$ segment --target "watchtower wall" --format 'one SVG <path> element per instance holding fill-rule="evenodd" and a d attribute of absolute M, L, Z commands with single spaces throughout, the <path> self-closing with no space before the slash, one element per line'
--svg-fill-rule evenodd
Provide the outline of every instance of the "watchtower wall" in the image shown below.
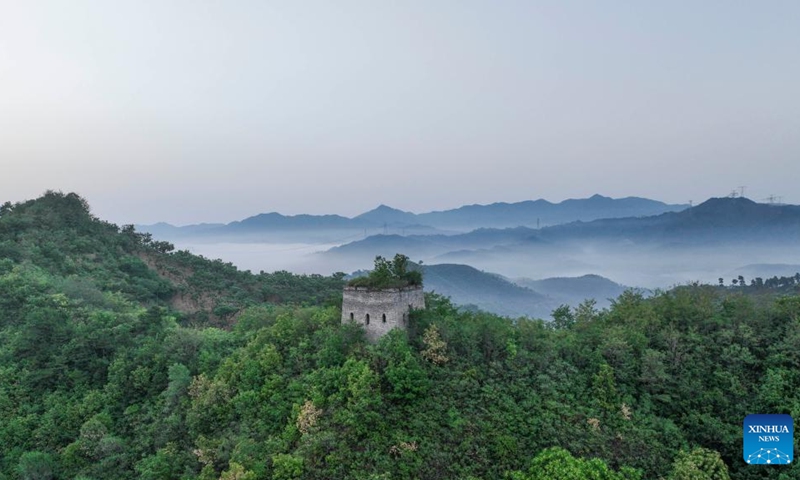
<path fill-rule="evenodd" d="M 422 286 L 409 287 L 377 290 L 364 287 L 345 287 L 343 292 L 342 319 L 343 324 L 351 321 L 363 325 L 369 340 L 374 342 L 394 328 L 406 329 L 408 322 L 408 315 L 411 309 L 425 309 L 425 304 Z"/>

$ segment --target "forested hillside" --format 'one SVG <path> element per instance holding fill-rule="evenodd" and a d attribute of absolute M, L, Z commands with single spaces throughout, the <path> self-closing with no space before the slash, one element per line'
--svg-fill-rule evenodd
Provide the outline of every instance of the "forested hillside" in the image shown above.
<path fill-rule="evenodd" d="M 167 242 L 154 240 L 150 234 L 137 232 L 130 224 L 121 228 L 93 217 L 85 200 L 73 193 L 47 192 L 42 198 L 14 205 L 7 203 L 0 207 L 0 255 L 5 269 L 22 278 L 36 277 L 55 284 L 54 288 L 69 297 L 87 303 L 100 299 L 107 294 L 120 294 L 122 298 L 144 306 L 165 306 L 181 313 L 181 320 L 187 323 L 227 325 L 242 307 L 266 302 L 277 303 L 312 304 L 335 303 L 343 284 L 343 276 L 295 275 L 288 272 L 260 273 L 241 272 L 231 264 L 216 260 L 212 261 L 185 251 L 174 251 L 173 245 Z"/>
<path fill-rule="evenodd" d="M 50 192 L 37 200 L 0 208 L 0 479 L 417 479 L 579 479 L 713 479 L 800 478 L 796 467 L 746 466 L 742 460 L 741 422 L 748 413 L 788 413 L 800 419 L 800 298 L 796 288 L 776 293 L 693 284 L 645 297 L 627 291 L 601 312 L 590 304 L 556 310 L 553 322 L 507 319 L 486 313 L 457 311 L 444 297 L 428 295 L 428 309 L 413 314 L 408 332 L 396 331 L 370 345 L 357 325 L 340 325 L 341 311 L 332 299 L 342 289 L 342 278 L 240 272 L 230 265 L 172 251 L 170 245 L 93 218 L 81 197 Z"/>

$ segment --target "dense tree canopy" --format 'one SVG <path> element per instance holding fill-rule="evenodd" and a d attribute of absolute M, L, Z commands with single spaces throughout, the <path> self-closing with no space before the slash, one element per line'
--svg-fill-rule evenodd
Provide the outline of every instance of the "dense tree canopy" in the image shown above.
<path fill-rule="evenodd" d="M 374 263 L 374 269 L 365 276 L 357 277 L 348 282 L 348 286 L 363 287 L 374 289 L 401 288 L 405 287 L 422 285 L 422 272 L 418 269 L 410 268 L 409 259 L 407 256 L 397 253 L 391 262 L 380 256 L 376 257 Z"/>

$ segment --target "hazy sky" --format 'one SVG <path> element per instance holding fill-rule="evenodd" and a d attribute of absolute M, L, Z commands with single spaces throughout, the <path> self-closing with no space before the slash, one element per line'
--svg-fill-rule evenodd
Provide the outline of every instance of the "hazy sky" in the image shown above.
<path fill-rule="evenodd" d="M 555 201 L 599 193 L 615 197 L 635 195 L 682 203 L 723 195 L 742 184 L 756 201 L 774 193 L 800 204 L 800 3 L 796 1 L 481 1 L 130 1 L 0 1 L 0 201 L 32 198 L 49 189 L 78 192 L 89 200 L 98 216 L 120 223 L 230 221 L 260 212 L 356 214 L 383 203 L 415 212 L 465 204 L 545 198 Z"/>

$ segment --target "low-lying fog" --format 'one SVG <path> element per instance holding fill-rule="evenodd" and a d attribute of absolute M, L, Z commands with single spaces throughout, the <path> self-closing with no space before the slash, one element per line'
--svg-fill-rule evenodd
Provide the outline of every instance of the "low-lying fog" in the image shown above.
<path fill-rule="evenodd" d="M 283 243 L 187 243 L 175 242 L 176 249 L 183 250 L 212 259 L 219 259 L 233 264 L 243 270 L 249 270 L 255 274 L 261 271 L 270 272 L 284 270 L 300 274 L 311 274 L 316 273 L 326 275 L 339 271 L 351 271 L 359 268 L 337 268 L 333 265 L 327 265 L 316 253 L 321 252 L 338 245 L 332 244 Z"/>
<path fill-rule="evenodd" d="M 414 261 L 423 260 L 425 264 L 455 263 L 466 264 L 487 272 L 497 273 L 510 278 L 526 277 L 533 279 L 556 277 L 574 277 L 589 274 L 601 275 L 623 285 L 647 288 L 664 288 L 695 281 L 716 284 L 721 276 L 727 284 L 742 274 L 748 283 L 755 276 L 791 275 L 800 268 L 800 246 L 775 248 L 757 247 L 725 246 L 721 247 L 703 247 L 690 250 L 663 248 L 632 248 L 626 251 L 607 251 L 586 247 L 568 252 L 548 253 L 502 254 L 496 251 L 490 254 L 458 253 L 421 258 L 410 255 Z M 219 259 L 255 273 L 282 270 L 305 274 L 317 273 L 326 275 L 339 271 L 348 273 L 361 269 L 371 269 L 374 254 L 343 255 L 326 255 L 321 253 L 336 245 L 332 244 L 287 243 L 177 243 L 176 248 L 185 249 L 212 259 Z"/>

